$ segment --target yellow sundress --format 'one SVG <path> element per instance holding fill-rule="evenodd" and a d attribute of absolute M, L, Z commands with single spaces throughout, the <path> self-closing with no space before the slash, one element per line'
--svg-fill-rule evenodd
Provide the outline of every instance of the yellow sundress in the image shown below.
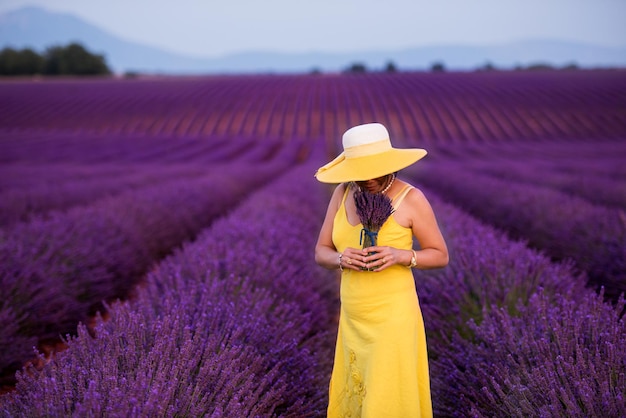
<path fill-rule="evenodd" d="M 432 410 L 425 331 L 411 268 L 395 265 L 380 272 L 356 271 L 346 269 L 342 272 L 340 290 L 341 306 L 333 370 L 329 387 L 328 417 L 400 418 L 423 417 L 432 417 Z M 337 251 L 342 252 L 346 247 L 361 248 L 359 242 L 362 225 L 350 225 L 345 208 L 345 200 L 348 193 L 347 187 L 341 205 L 334 219 L 332 239 Z M 413 239 L 411 228 L 401 227 L 391 215 L 378 233 L 378 245 L 407 249 L 412 249 Z M 399 206 L 412 186 L 408 185 L 393 199 L 394 209 Z"/>

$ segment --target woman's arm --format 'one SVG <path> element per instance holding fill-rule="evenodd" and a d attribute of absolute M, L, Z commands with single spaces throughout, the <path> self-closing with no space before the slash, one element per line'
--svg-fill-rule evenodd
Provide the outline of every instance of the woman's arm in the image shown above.
<path fill-rule="evenodd" d="M 445 267 L 449 261 L 449 256 L 447 246 L 440 230 L 433 210 L 429 202 L 421 190 L 414 188 L 409 193 L 406 198 L 411 208 L 413 208 L 412 215 L 412 230 L 420 245 L 420 250 L 416 252 L 416 268 L 425 269 Z"/>
<path fill-rule="evenodd" d="M 326 214 L 315 248 L 315 261 L 321 266 L 331 270 L 340 268 L 358 270 L 365 266 L 363 260 L 367 253 L 362 249 L 346 248 L 342 255 L 343 262 L 340 257 L 340 254 L 335 247 L 332 240 L 332 234 L 334 218 L 341 205 L 346 186 L 342 184 L 337 187 L 333 193 Z"/>
<path fill-rule="evenodd" d="M 336 187 L 331 197 L 315 248 L 315 259 L 316 263 L 325 268 L 330 269 L 338 269 L 340 265 L 339 254 L 332 241 L 332 231 L 334 218 L 340 206 L 342 197 L 346 187 L 343 184 Z"/>

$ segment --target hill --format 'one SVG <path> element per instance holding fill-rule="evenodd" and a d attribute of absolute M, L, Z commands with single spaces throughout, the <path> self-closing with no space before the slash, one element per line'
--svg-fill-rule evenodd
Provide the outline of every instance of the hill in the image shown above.
<path fill-rule="evenodd" d="M 490 63 L 497 67 L 510 68 L 540 63 L 545 63 L 555 66 L 563 66 L 575 63 L 581 67 L 626 67 L 626 47 L 616 48 L 554 40 L 533 40 L 481 46 L 451 45 L 437 45 L 405 49 L 356 51 L 347 53 L 305 52 L 295 54 L 266 51 L 253 51 L 237 53 L 216 57 L 197 58 L 122 39 L 73 15 L 51 12 L 41 8 L 27 7 L 0 14 L 0 46 L 19 48 L 30 47 L 40 51 L 52 45 L 66 44 L 73 41 L 80 42 L 93 52 L 103 54 L 111 68 L 118 73 L 129 71 L 175 74 L 284 72 L 306 72 L 316 69 L 327 72 L 340 71 L 355 62 L 364 63 L 369 69 L 381 69 L 391 60 L 401 70 L 414 70 L 427 69 L 435 62 L 443 62 L 448 69 L 469 70 Z"/>

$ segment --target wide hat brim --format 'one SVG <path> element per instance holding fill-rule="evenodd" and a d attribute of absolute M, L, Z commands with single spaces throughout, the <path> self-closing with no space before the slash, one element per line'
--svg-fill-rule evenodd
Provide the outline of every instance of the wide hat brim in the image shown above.
<path fill-rule="evenodd" d="M 413 164 L 422 158 L 427 154 L 426 150 L 417 148 L 405 149 L 390 148 L 381 153 L 367 155 L 351 158 L 347 158 L 344 151 L 332 161 L 319 169 L 315 175 L 318 181 L 325 183 L 340 183 L 352 181 L 363 181 L 378 178 L 396 172 Z"/>

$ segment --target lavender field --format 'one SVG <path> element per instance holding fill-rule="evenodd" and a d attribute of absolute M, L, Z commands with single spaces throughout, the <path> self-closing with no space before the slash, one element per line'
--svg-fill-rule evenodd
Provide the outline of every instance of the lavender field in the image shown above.
<path fill-rule="evenodd" d="M 450 266 L 439 270 L 414 272 L 428 337 L 434 414 L 443 417 L 622 417 L 626 408 L 626 303 L 626 71 L 588 71 L 215 76 L 178 78 L 17 80 L 0 81 L 0 316 L 0 375 L 5 392 L 0 397 L 0 417 L 99 416 L 324 417 L 339 308 L 337 275 L 314 264 L 313 249 L 331 189 L 312 178 L 316 169 L 339 151 L 342 131 L 355 124 L 377 121 L 387 125 L 395 145 L 428 148 L 427 159 L 399 174 L 423 189 L 433 205 L 450 250 Z"/>

